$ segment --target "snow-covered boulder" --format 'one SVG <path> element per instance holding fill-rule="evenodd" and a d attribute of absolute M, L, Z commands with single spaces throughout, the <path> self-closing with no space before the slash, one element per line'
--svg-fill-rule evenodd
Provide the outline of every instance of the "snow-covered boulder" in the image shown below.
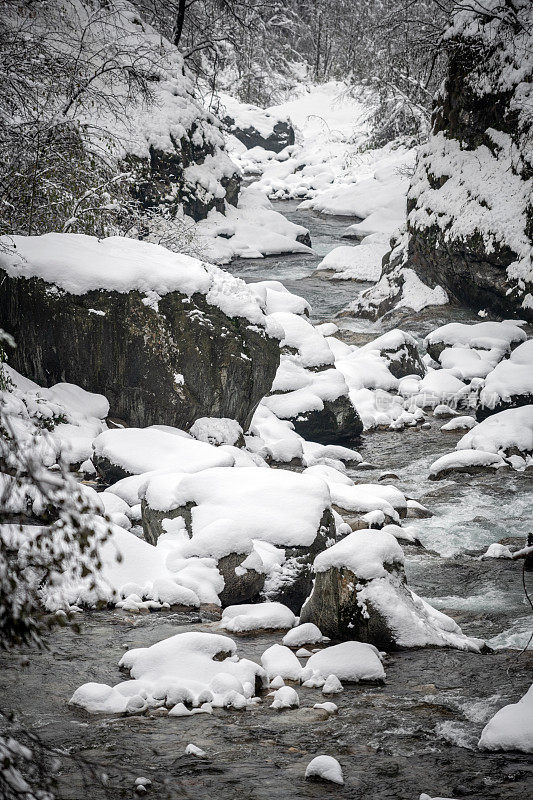
<path fill-rule="evenodd" d="M 517 408 L 511 408 L 492 415 L 475 426 L 459 440 L 456 446 L 457 451 L 475 450 L 510 456 L 514 454 L 525 455 L 533 455 L 533 405 L 524 405 Z"/>
<path fill-rule="evenodd" d="M 289 422 L 297 434 L 310 441 L 329 443 L 355 440 L 362 430 L 362 424 L 350 398 L 346 381 L 343 375 L 334 365 L 335 357 L 326 337 L 306 319 L 294 313 L 280 311 L 270 315 L 269 319 L 275 322 L 284 332 L 280 345 L 282 352 L 280 364 L 272 388 L 272 394 L 261 403 L 279 419 Z"/>
<path fill-rule="evenodd" d="M 306 767 L 305 776 L 305 780 L 309 779 L 316 780 L 338 784 L 344 784 L 344 780 L 341 766 L 337 760 L 331 756 L 325 755 L 321 755 L 313 758 Z"/>
<path fill-rule="evenodd" d="M 533 404 L 533 339 L 522 343 L 512 351 L 509 358 L 501 361 L 487 376 L 479 398 L 479 407 L 476 414 L 477 418 L 481 420 L 491 414 L 507 409 Z"/>
<path fill-rule="evenodd" d="M 0 254 L 0 303 L 5 312 L 2 325 L 15 336 L 18 345 L 11 358 L 15 369 L 45 385 L 66 380 L 105 394 L 110 403 L 111 415 L 137 426 L 163 423 L 186 429 L 199 417 L 224 417 L 233 419 L 246 428 L 261 397 L 269 391 L 280 360 L 276 326 L 265 315 L 255 294 L 240 280 L 214 266 L 149 243 L 121 237 L 102 239 L 83 235 L 50 233 L 42 236 L 9 238 Z"/>
<path fill-rule="evenodd" d="M 520 751 L 533 754 L 533 684 L 523 697 L 516 703 L 505 706 L 492 717 L 483 729 L 478 745 L 480 749 L 494 751 Z"/>
<path fill-rule="evenodd" d="M 224 609 L 220 626 L 230 632 L 246 634 L 266 630 L 285 630 L 294 626 L 296 618 L 291 610 L 279 602 L 267 602 L 269 603 L 243 604 L 231 606 Z"/>
<path fill-rule="evenodd" d="M 458 323 L 449 323 L 434 330 L 426 336 L 424 342 L 427 352 L 435 361 L 439 360 L 443 351 L 448 348 L 466 348 L 481 351 L 486 351 L 488 357 L 494 353 L 498 361 L 519 344 L 526 341 L 526 334 L 520 327 L 511 321 L 499 322 L 488 321 L 474 324 Z"/>
<path fill-rule="evenodd" d="M 326 541 L 335 537 L 335 523 L 331 509 L 331 499 L 327 484 L 319 478 L 279 469 L 258 469 L 254 467 L 243 467 L 238 469 L 214 468 L 188 475 L 180 473 L 149 476 L 140 491 L 142 502 L 143 528 L 147 539 L 154 542 L 169 529 L 169 521 L 185 525 L 192 554 L 221 558 L 235 552 L 250 551 L 254 540 L 285 549 L 285 561 L 268 595 L 268 599 L 283 602 L 297 613 L 311 588 L 311 565 L 314 557 L 326 547 Z"/>
<path fill-rule="evenodd" d="M 93 440 L 93 461 L 98 471 L 108 483 L 113 483 L 129 475 L 136 475 L 156 470 L 163 472 L 196 472 L 212 467 L 233 467 L 234 459 L 232 455 L 205 442 L 199 441 L 176 429 L 159 429 L 155 426 L 146 428 L 116 428 L 105 431 Z"/>
<path fill-rule="evenodd" d="M 498 314 L 533 320 L 533 269 L 531 234 L 533 218 L 530 149 L 532 125 L 528 94 L 533 72 L 531 28 L 533 20 L 533 7 L 530 0 L 514 1 L 510 14 L 500 13 L 497 3 L 490 0 L 489 5 L 473 3 L 454 7 L 441 41 L 447 53 L 447 72 L 442 91 L 437 92 L 432 117 L 432 129 L 427 142 L 421 145 L 407 198 L 407 229 L 398 254 L 385 265 L 380 282 L 364 296 L 360 309 L 374 314 L 411 305 L 410 279 L 417 279 L 420 294 L 439 294 L 439 302 L 453 301 L 480 310 L 489 309 Z M 528 53 L 516 62 L 515 53 Z"/>
<path fill-rule="evenodd" d="M 326 648 L 314 654 L 309 658 L 306 668 L 318 671 L 321 676 L 327 679 L 322 689 L 323 693 L 328 693 L 327 682 L 332 675 L 339 680 L 351 683 L 357 683 L 361 681 L 377 681 L 381 682 L 385 680 L 385 673 L 378 650 L 370 644 L 357 641 L 347 641 Z M 333 686 L 335 682 L 331 681 L 329 685 Z"/>
<path fill-rule="evenodd" d="M 407 376 L 416 375 L 423 377 L 426 373 L 426 368 L 420 357 L 416 340 L 408 333 L 396 328 L 363 346 L 357 351 L 359 354 L 377 351 L 384 360 L 393 376 L 399 379 Z"/>
<path fill-rule="evenodd" d="M 277 153 L 281 152 L 285 147 L 295 144 L 295 133 L 289 118 L 280 115 L 251 104 L 241 103 L 235 98 L 221 92 L 219 113 L 226 130 L 237 139 L 249 150 L 256 147 Z"/>
<path fill-rule="evenodd" d="M 337 639 L 355 639 L 387 649 L 429 646 L 448 646 L 479 651 L 480 641 L 466 638 L 452 619 L 431 607 L 409 589 L 406 583 L 403 552 L 395 537 L 385 531 L 361 530 L 352 533 L 316 557 L 314 562 L 315 580 L 312 593 L 302 608 L 300 622 L 315 622 L 324 634 Z"/>

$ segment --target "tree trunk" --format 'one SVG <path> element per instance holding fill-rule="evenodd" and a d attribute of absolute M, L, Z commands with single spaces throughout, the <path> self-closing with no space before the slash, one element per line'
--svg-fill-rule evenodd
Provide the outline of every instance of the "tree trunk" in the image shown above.
<path fill-rule="evenodd" d="M 175 30 L 174 28 L 173 44 L 178 47 L 182 35 L 184 23 L 186 6 L 186 0 L 179 0 L 176 21 Z"/>

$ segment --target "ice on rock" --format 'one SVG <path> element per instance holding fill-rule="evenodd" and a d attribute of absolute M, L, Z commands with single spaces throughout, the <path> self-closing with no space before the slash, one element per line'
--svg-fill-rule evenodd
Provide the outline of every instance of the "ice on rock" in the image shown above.
<path fill-rule="evenodd" d="M 112 465 L 119 467 L 123 473 L 135 475 L 155 470 L 164 471 L 196 472 L 213 467 L 232 467 L 235 459 L 229 454 L 204 442 L 173 435 L 157 428 L 125 428 L 108 430 L 96 437 L 93 444 L 95 459 L 104 459 Z"/>
<path fill-rule="evenodd" d="M 294 708 L 299 708 L 300 703 L 298 694 L 294 688 L 290 686 L 283 686 L 275 691 L 272 703 L 270 707 L 274 709 L 279 710 Z"/>
<path fill-rule="evenodd" d="M 330 674 L 326 679 L 325 683 L 322 687 L 322 694 L 335 694 L 339 693 L 343 691 L 343 687 L 338 677 L 334 674 Z"/>
<path fill-rule="evenodd" d="M 533 684 L 523 697 L 516 703 L 508 705 L 499 710 L 489 721 L 482 731 L 478 746 L 481 750 L 500 751 L 511 751 L 515 750 L 533 754 Z"/>
<path fill-rule="evenodd" d="M 277 675 L 271 680 L 270 681 L 270 688 L 275 690 L 280 688 L 285 685 L 285 683 L 281 675 Z"/>
<path fill-rule="evenodd" d="M 319 643 L 327 640 L 326 637 L 323 637 L 318 627 L 312 623 L 303 623 L 305 624 L 298 625 L 287 632 L 283 638 L 283 645 L 290 647 L 300 647 L 303 645 L 307 645 Z"/>
<path fill-rule="evenodd" d="M 299 681 L 302 673 L 302 667 L 295 654 L 288 647 L 278 644 L 274 644 L 265 651 L 261 657 L 261 663 L 266 672 L 269 679 L 279 676 L 285 680 Z"/>
<path fill-rule="evenodd" d="M 307 649 L 308 648 L 299 648 L 296 652 L 296 656 L 299 658 L 307 658 L 311 656 L 312 652 Z"/>
<path fill-rule="evenodd" d="M 307 766 L 305 773 L 305 779 L 312 778 L 330 782 L 341 785 L 344 784 L 342 769 L 338 761 L 333 757 L 326 755 L 315 756 Z"/>
<path fill-rule="evenodd" d="M 372 645 L 354 641 L 348 641 L 340 644 L 328 647 L 313 655 L 309 660 L 307 665 L 308 669 L 316 670 L 327 680 L 331 675 L 336 676 L 339 681 L 353 682 L 366 681 L 383 681 L 386 676 L 378 650 Z"/>
<path fill-rule="evenodd" d="M 224 609 L 220 626 L 229 632 L 242 633 L 258 630 L 281 630 L 293 627 L 297 619 L 291 610 L 282 604 L 277 602 L 255 604 L 246 604 L 231 606 Z"/>

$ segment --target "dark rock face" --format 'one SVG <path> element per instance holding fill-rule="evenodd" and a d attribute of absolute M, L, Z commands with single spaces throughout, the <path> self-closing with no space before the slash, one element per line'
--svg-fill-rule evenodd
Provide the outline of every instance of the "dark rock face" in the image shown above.
<path fill-rule="evenodd" d="M 300 623 L 313 622 L 318 626 L 323 634 L 333 639 L 346 640 L 355 640 L 370 643 L 381 649 L 394 650 L 397 646 L 394 632 L 382 614 L 369 603 L 359 601 L 358 592 L 367 583 L 360 579 L 348 568 L 333 568 L 316 574 L 313 592 L 301 610 Z M 412 604 L 406 585 L 405 575 L 402 570 L 395 568 L 391 574 L 391 578 L 397 591 L 405 602 Z"/>
<path fill-rule="evenodd" d="M 246 128 L 239 127 L 235 120 L 230 116 L 225 116 L 222 121 L 228 131 L 244 144 L 247 149 L 251 149 L 257 146 L 277 153 L 281 152 L 284 148 L 295 143 L 295 133 L 293 128 L 287 121 L 278 121 L 273 127 L 272 133 L 266 137 L 261 134 L 256 128 L 250 126 Z"/>
<path fill-rule="evenodd" d="M 174 214 L 181 208 L 189 216 L 198 221 L 206 218 L 209 211 L 214 208 L 224 214 L 225 203 L 237 205 L 241 179 L 237 171 L 222 177 L 221 183 L 226 192 L 225 197 L 216 197 L 209 195 L 201 188 L 187 181 L 184 171 L 189 166 L 203 164 L 208 156 L 213 156 L 216 152 L 215 145 L 204 142 L 201 146 L 194 143 L 195 124 L 187 135 L 174 143 L 175 151 L 170 153 L 151 147 L 149 159 L 142 159 L 132 156 L 126 157 L 126 165 L 134 170 L 136 177 L 132 192 L 145 209 L 164 208 Z"/>
<path fill-rule="evenodd" d="M 328 508 L 324 513 L 315 539 L 309 548 L 295 547 L 285 549 L 286 562 L 283 564 L 281 574 L 276 574 L 276 590 L 264 592 L 268 600 L 281 602 L 292 610 L 294 614 L 299 614 L 303 604 L 311 591 L 313 583 L 313 576 L 312 567 L 315 557 L 327 547 L 327 542 L 335 539 L 335 521 L 331 512 Z"/>
<path fill-rule="evenodd" d="M 346 395 L 342 395 L 334 401 L 324 401 L 324 408 L 320 411 L 312 411 L 301 414 L 291 420 L 297 433 L 305 439 L 325 444 L 340 443 L 353 443 L 362 433 L 363 427 L 360 417 L 349 399 Z"/>
<path fill-rule="evenodd" d="M 222 607 L 243 603 L 247 603 L 258 599 L 264 583 L 265 577 L 264 575 L 252 569 L 248 569 L 242 574 L 237 574 L 235 570 L 239 568 L 245 558 L 244 554 L 230 554 L 218 560 L 217 566 L 225 582 L 224 588 L 220 595 L 219 595 Z"/>
<path fill-rule="evenodd" d="M 476 410 L 475 415 L 478 422 L 480 422 L 492 415 L 508 409 L 521 407 L 528 405 L 533 405 L 533 396 L 529 393 L 525 393 L 521 394 L 511 394 L 508 400 L 502 401 L 493 406 L 486 406 L 480 405 Z"/>
<path fill-rule="evenodd" d="M 246 429 L 261 398 L 270 390 L 279 362 L 279 343 L 243 318 L 230 318 L 198 293 L 189 298 L 174 291 L 159 299 L 158 310 L 143 303 L 146 298 L 138 292 L 91 291 L 79 296 L 70 294 L 38 279 L 14 279 L 1 272 L 0 305 L 3 326 L 19 343 L 10 360 L 14 368 L 44 386 L 66 381 L 105 395 L 110 402 L 111 414 L 130 425 L 142 427 L 154 424 L 167 424 L 187 430 L 198 417 L 230 417 Z"/>

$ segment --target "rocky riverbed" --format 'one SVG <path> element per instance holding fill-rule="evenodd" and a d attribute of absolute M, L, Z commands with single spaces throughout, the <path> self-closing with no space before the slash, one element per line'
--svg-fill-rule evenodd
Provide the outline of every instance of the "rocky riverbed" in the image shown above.
<path fill-rule="evenodd" d="M 126 649 L 149 646 L 176 633 L 192 630 L 217 632 L 219 615 L 207 612 L 130 614 L 118 609 L 80 612 L 77 616 L 79 631 L 62 627 L 48 634 L 44 651 L 25 650 L 0 657 L 1 708 L 14 713 L 60 756 L 57 777 L 60 797 L 76 800 L 89 794 L 96 799 L 134 797 L 134 780 L 141 775 L 153 781 L 146 794 L 159 798 L 248 798 L 252 799 L 334 797 L 409 800 L 425 792 L 433 796 L 504 800 L 527 797 L 533 778 L 533 768 L 527 755 L 480 752 L 476 746 L 482 727 L 500 706 L 519 700 L 531 683 L 533 652 L 520 653 L 531 632 L 531 613 L 524 600 L 521 563 L 480 557 L 492 542 L 520 545 L 529 531 L 529 508 L 533 479 L 531 471 L 465 475 L 436 482 L 428 479 L 429 464 L 454 447 L 461 434 L 441 432 L 442 420 L 432 419 L 429 424 L 400 430 L 374 430 L 363 435 L 357 447 L 366 464 L 348 467 L 348 475 L 359 481 L 392 484 L 431 510 L 433 517 L 408 519 L 423 546 L 405 545 L 407 579 L 411 588 L 439 609 L 453 616 L 466 634 L 486 639 L 494 651 L 481 654 L 445 649 L 416 649 L 396 652 L 384 658 L 387 678 L 385 685 L 345 684 L 343 692 L 333 698 L 340 709 L 335 716 L 313 706 L 326 700 L 319 689 L 299 687 L 300 709 L 278 712 L 270 708 L 271 700 L 263 690 L 261 703 L 246 711 L 219 710 L 187 717 L 168 717 L 160 708 L 141 716 L 90 715 L 67 704 L 77 686 L 92 681 L 115 685 L 121 678 L 117 663 Z M 351 281 L 332 281 L 312 273 L 320 257 L 337 244 L 347 221 L 294 210 L 296 204 L 284 203 L 277 206 L 292 220 L 308 227 L 317 254 L 232 262 L 229 270 L 248 281 L 274 279 L 311 302 L 315 321 L 328 321 L 352 299 L 359 285 Z M 413 316 L 397 315 L 393 322 L 372 323 L 339 316 L 340 339 L 360 345 L 397 324 L 418 338 L 447 321 L 478 321 L 470 310 L 442 307 Z M 319 753 L 334 755 L 342 765 L 346 785 L 339 787 L 304 781 L 305 766 Z M 282 638 L 282 632 L 236 637 L 240 656 L 258 662 L 265 649 Z M 189 742 L 205 750 L 205 757 L 184 754 Z"/>

